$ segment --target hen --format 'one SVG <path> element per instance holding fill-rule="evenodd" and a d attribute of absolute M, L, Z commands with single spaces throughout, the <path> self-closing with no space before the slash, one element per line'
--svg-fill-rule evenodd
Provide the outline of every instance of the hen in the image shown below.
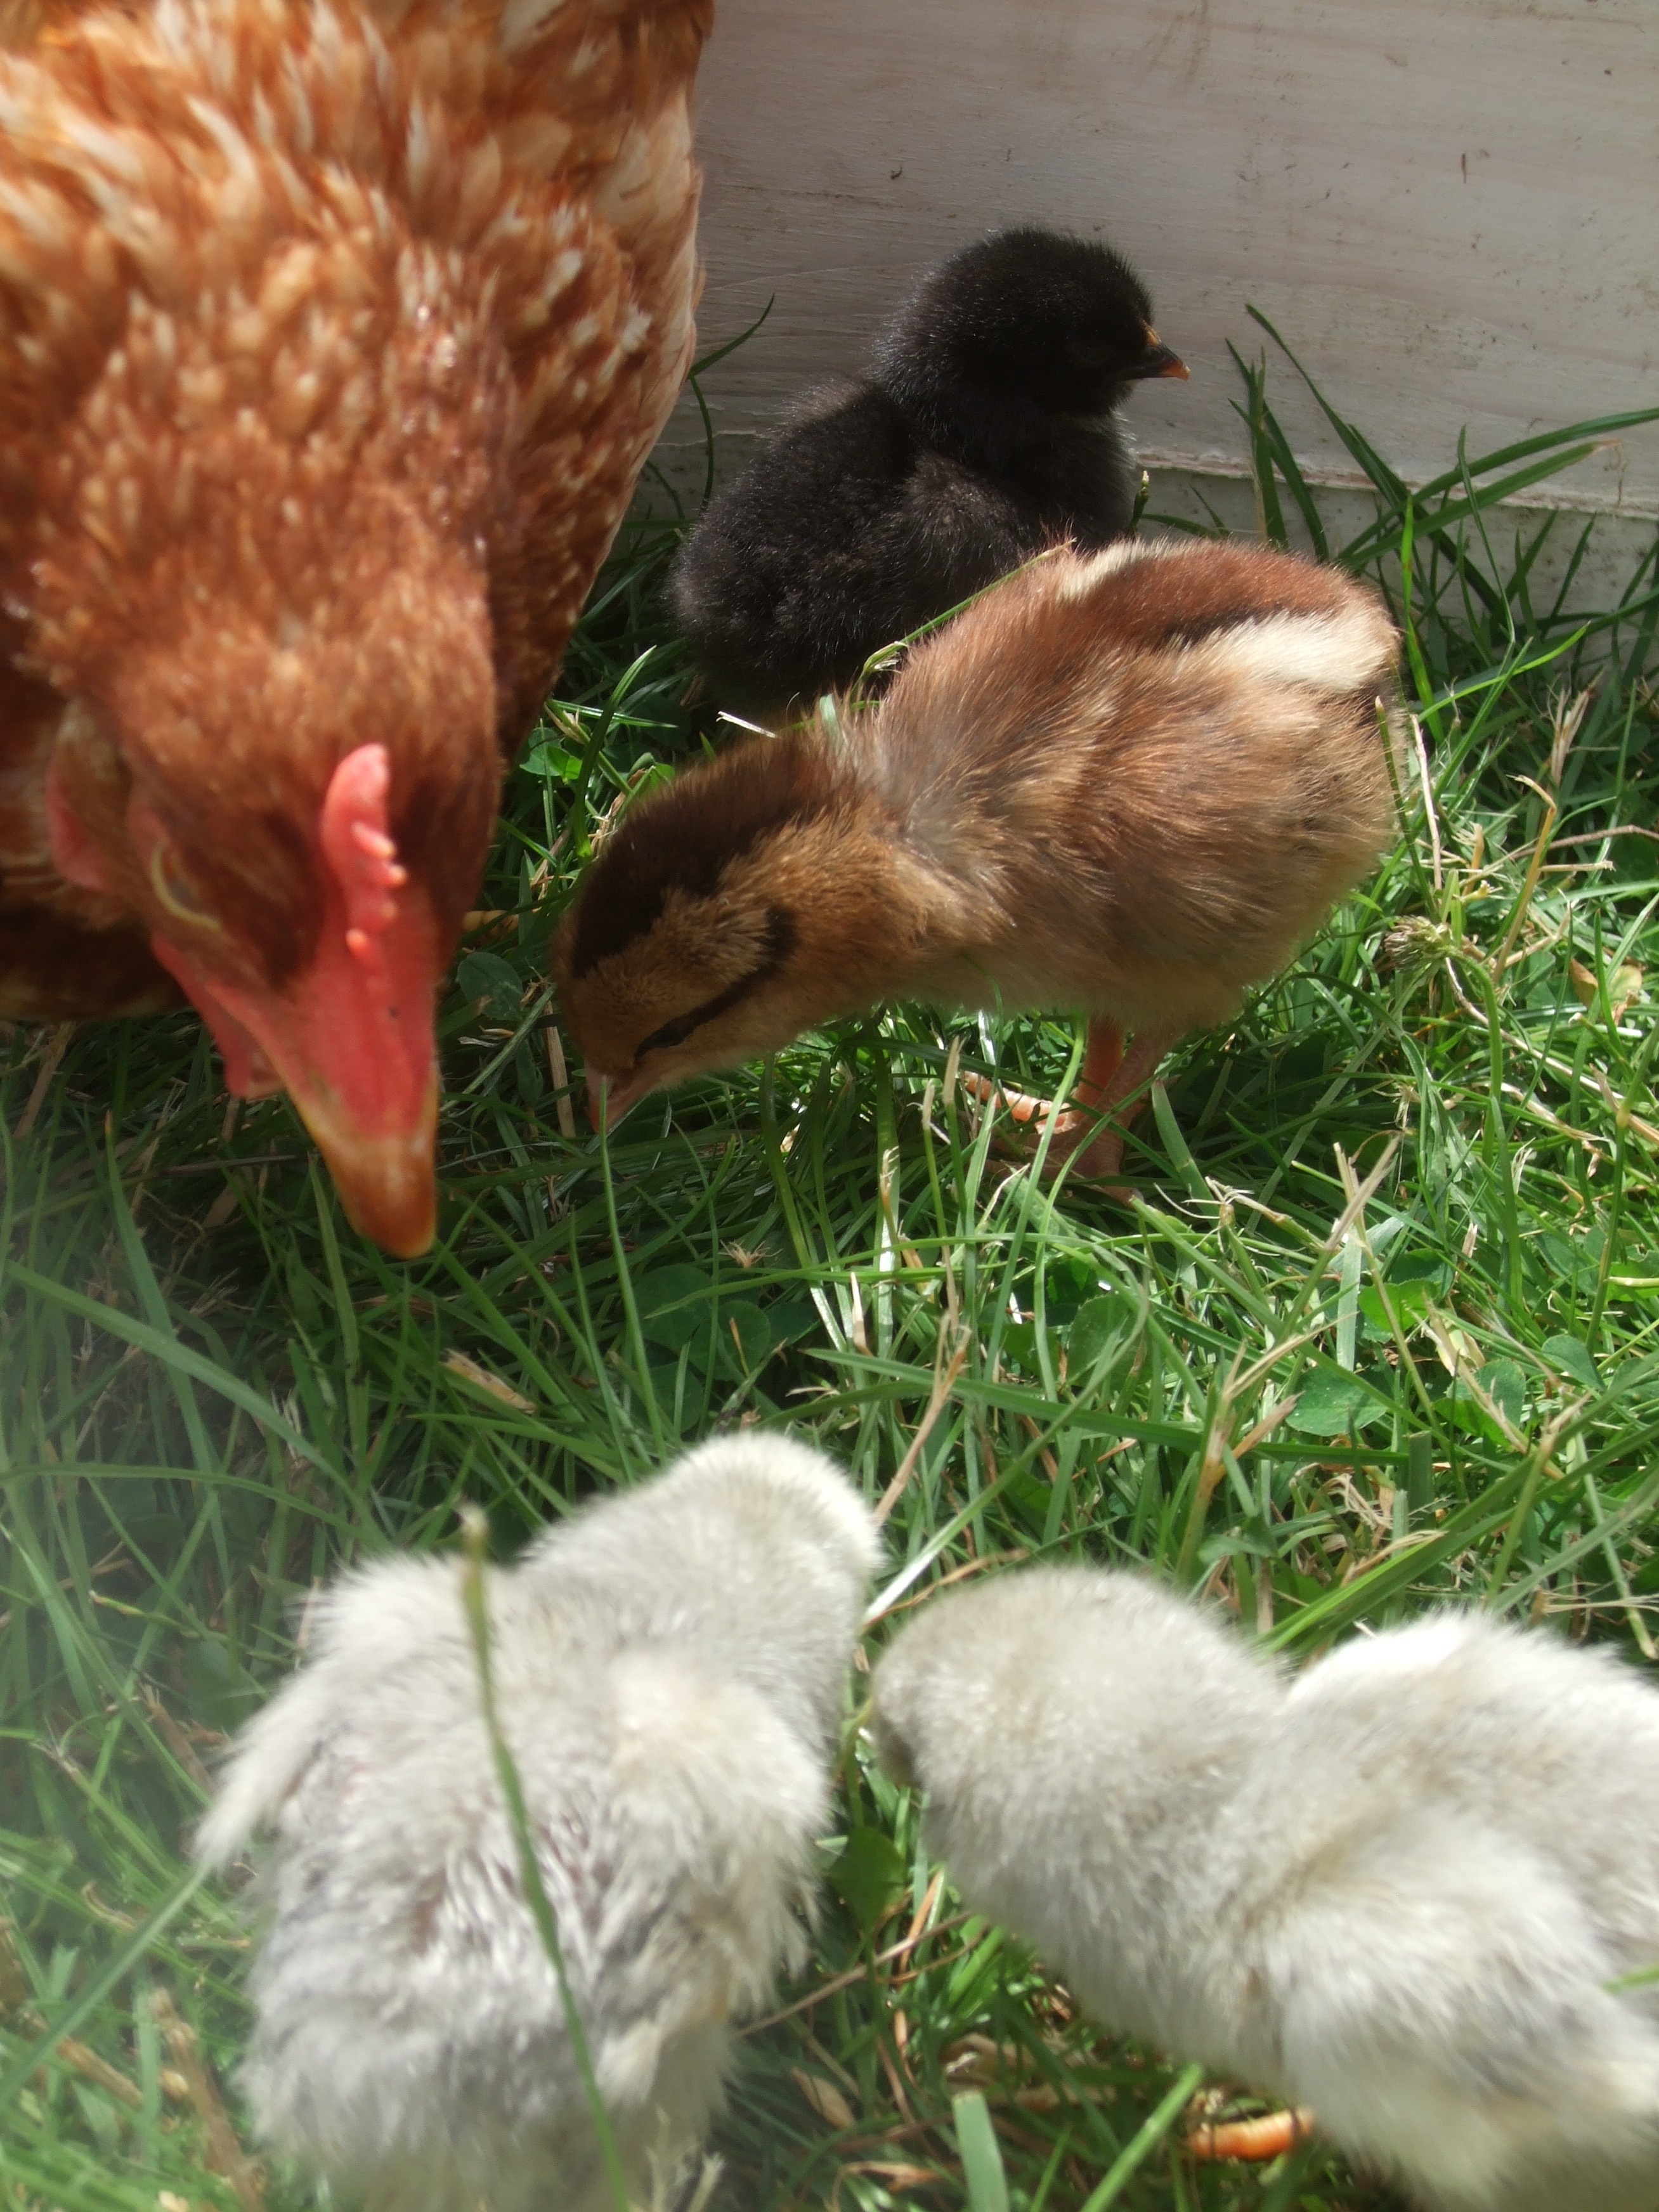
<path fill-rule="evenodd" d="M 183 989 L 210 1026 L 240 1096 L 286 1088 L 329 1162 L 352 1220 L 400 1255 L 424 1249 L 434 1221 L 433 998 L 483 865 L 504 763 L 532 720 L 688 361 L 696 283 L 690 92 L 713 0 L 167 0 L 159 6 L 0 0 L 0 1016 L 57 1019 L 144 1012 Z"/>

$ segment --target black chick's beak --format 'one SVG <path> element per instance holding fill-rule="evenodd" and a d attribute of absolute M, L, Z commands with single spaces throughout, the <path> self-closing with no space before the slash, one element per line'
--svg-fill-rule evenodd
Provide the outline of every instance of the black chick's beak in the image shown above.
<path fill-rule="evenodd" d="M 1174 350 L 1159 341 L 1155 331 L 1149 331 L 1147 349 L 1139 361 L 1128 373 L 1133 380 L 1168 377 L 1187 380 L 1190 374 L 1185 363 Z"/>

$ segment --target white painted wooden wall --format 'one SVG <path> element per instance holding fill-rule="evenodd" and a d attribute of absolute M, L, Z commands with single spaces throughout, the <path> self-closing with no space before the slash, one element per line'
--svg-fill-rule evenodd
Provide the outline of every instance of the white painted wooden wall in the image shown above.
<path fill-rule="evenodd" d="M 1225 344 L 1261 345 L 1245 303 L 1267 313 L 1347 416 L 1413 481 L 1448 465 L 1465 423 L 1474 453 L 1553 424 L 1659 402 L 1659 0 L 722 0 L 701 85 L 705 347 L 733 334 L 776 298 L 766 326 L 708 381 L 727 466 L 798 388 L 859 365 L 870 337 L 918 271 L 985 228 L 1032 218 L 1106 236 L 1130 254 L 1151 284 L 1161 333 L 1191 364 L 1192 380 L 1142 386 L 1129 408 L 1144 458 L 1160 471 L 1237 472 L 1246 441 L 1229 404 L 1242 390 Z M 1561 482 L 1556 497 L 1618 511 L 1645 543 L 1659 508 L 1659 427 L 1628 434 Z M 1273 369 L 1271 392 L 1301 456 L 1334 483 L 1351 479 L 1351 464 L 1286 366 Z M 699 428 L 682 409 L 664 452 L 672 474 L 688 473 Z"/>

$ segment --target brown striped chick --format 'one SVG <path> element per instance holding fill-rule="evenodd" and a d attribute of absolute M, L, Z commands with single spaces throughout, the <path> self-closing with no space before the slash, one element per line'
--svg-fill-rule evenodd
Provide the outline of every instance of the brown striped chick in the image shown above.
<path fill-rule="evenodd" d="M 977 1008 L 1082 1008 L 1090 1027 L 1076 1112 L 1055 1116 L 1051 1158 L 1077 1152 L 1079 1173 L 1109 1176 L 1121 1157 L 1121 1122 L 1098 1121 L 1138 1092 L 1177 1037 L 1233 1016 L 1248 987 L 1276 973 L 1374 861 L 1395 828 L 1394 784 L 1379 708 L 1390 688 L 1397 636 L 1377 594 L 1338 571 L 1259 547 L 1124 542 L 1087 558 L 1060 549 L 996 587 L 909 656 L 881 706 L 741 745 L 639 801 L 614 831 L 581 884 L 555 939 L 554 965 L 566 1019 L 586 1060 L 593 1111 L 611 1124 L 645 1092 L 775 1050 L 814 1024 L 905 998 Z M 1021 1119 L 1041 1102 L 1012 1098 Z"/>

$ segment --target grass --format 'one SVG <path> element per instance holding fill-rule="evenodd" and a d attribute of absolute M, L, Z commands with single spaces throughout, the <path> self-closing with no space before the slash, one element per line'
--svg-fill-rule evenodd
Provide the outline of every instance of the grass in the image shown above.
<path fill-rule="evenodd" d="M 1030 1088 L 1062 1081 L 1077 1045 L 1066 1020 L 951 1021 L 908 1007 L 803 1039 L 775 1062 L 645 1103 L 603 1150 L 562 1115 L 544 957 L 549 931 L 606 815 L 706 738 L 656 594 L 672 526 L 640 525 L 605 577 L 509 801 L 476 931 L 443 1008 L 442 1233 L 426 1260 L 396 1264 L 350 1233 L 281 1100 L 229 1111 L 203 1032 L 187 1018 L 11 1038 L 3 1060 L 0 1357 L 0 2191 L 9 2206 L 125 2212 L 308 2203 L 294 2176 L 251 2166 L 234 2135 L 248 1930 L 236 1898 L 188 1878 L 185 1852 L 215 1749 L 291 1665 L 298 1601 L 345 1558 L 453 1541 L 464 1501 L 486 1509 L 498 1547 L 724 1422 L 799 1423 L 893 1503 L 873 1641 L 939 1582 L 1045 1555 L 1136 1561 L 1218 1598 L 1294 1655 L 1449 1598 L 1653 1655 L 1659 1583 L 1659 1242 L 1651 975 L 1659 947 L 1651 559 L 1616 609 L 1571 617 L 1535 582 L 1561 518 L 1521 530 L 1491 501 L 1607 433 L 1594 424 L 1455 467 L 1413 495 L 1349 424 L 1337 427 L 1376 489 L 1376 526 L 1338 548 L 1277 427 L 1261 364 L 1240 359 L 1261 526 L 1382 575 L 1408 628 L 1407 689 L 1425 738 L 1401 847 L 1291 971 L 1170 1061 L 1129 1149 L 1133 1208 L 1012 1168 L 967 1109 L 958 1070 L 991 1067 Z M 812 1966 L 742 2045 L 716 2203 L 1047 2212 L 1382 2205 L 1316 2142 L 1267 2172 L 1193 2165 L 1176 2148 L 1198 2074 L 1098 2033 L 1018 1945 L 960 1910 L 923 1844 L 915 1808 L 877 1775 L 850 1724 Z"/>

